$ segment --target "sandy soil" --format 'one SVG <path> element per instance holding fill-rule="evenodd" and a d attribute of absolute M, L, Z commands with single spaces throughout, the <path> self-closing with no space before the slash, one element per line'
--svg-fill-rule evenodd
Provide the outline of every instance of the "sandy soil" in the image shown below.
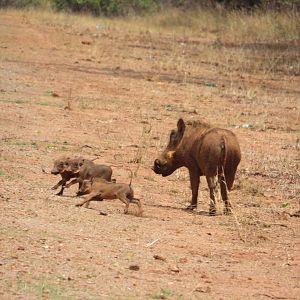
<path fill-rule="evenodd" d="M 100 27 L 79 30 L 80 26 L 61 26 L 27 14 L 0 12 L 0 159 L 0 299 L 300 299 L 300 257 L 299 218 L 292 215 L 299 210 L 300 179 L 299 170 L 299 107 L 300 79 L 284 73 L 270 74 L 245 72 L 238 68 L 229 74 L 224 63 L 212 63 L 206 52 L 212 41 L 190 37 L 175 37 L 171 35 Z M 164 179 L 152 172 L 151 166 L 158 153 L 165 147 L 170 130 L 174 128 L 179 117 L 186 119 L 199 119 L 233 130 L 239 138 L 243 156 L 230 197 L 234 208 L 233 216 L 222 215 L 222 203 L 218 203 L 220 213 L 214 217 L 207 216 L 209 200 L 205 179 L 202 180 L 198 210 L 193 213 L 184 211 L 191 198 L 188 174 L 184 168 Z M 74 207 L 81 199 L 75 198 L 76 186 L 68 189 L 63 197 L 56 196 L 51 188 L 60 178 L 42 172 L 42 168 L 50 170 L 54 160 L 61 155 L 97 157 L 97 162 L 112 165 L 114 178 L 120 182 L 129 182 L 130 170 L 134 170 L 133 185 L 136 195 L 143 203 L 144 217 L 137 217 L 134 205 L 130 207 L 130 215 L 123 215 L 124 204 L 117 200 L 91 203 L 91 209 Z M 224 47 L 224 52 L 231 51 L 234 58 L 236 49 Z M 107 212 L 106 217 L 98 211 Z"/>

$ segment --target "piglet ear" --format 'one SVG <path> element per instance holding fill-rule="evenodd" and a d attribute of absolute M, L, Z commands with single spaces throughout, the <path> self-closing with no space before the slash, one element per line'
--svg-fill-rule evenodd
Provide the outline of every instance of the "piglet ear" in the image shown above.
<path fill-rule="evenodd" d="M 168 151 L 166 155 L 168 157 L 166 158 L 170 160 L 174 158 L 175 152 L 176 151 Z"/>
<path fill-rule="evenodd" d="M 182 136 L 185 130 L 185 124 L 182 118 L 180 118 L 177 123 L 178 133 L 180 133 Z"/>

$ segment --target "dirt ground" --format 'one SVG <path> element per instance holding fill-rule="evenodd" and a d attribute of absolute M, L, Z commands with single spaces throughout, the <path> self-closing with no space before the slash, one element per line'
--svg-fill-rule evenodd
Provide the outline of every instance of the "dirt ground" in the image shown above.
<path fill-rule="evenodd" d="M 209 54 L 213 41 L 208 38 L 191 37 L 112 27 L 101 25 L 85 27 L 80 24 L 58 24 L 32 14 L 1 11 L 0 16 L 0 156 L 0 299 L 300 299 L 300 218 L 292 215 L 299 210 L 300 178 L 299 171 L 299 106 L 300 78 L 285 72 L 267 74 L 240 69 L 238 65 L 229 72 L 227 68 L 235 62 L 222 60 L 215 64 Z M 222 215 L 222 203 L 218 202 L 219 214 L 214 217 L 208 217 L 209 194 L 203 177 L 197 211 L 191 213 L 184 210 L 191 198 L 187 169 L 181 169 L 165 179 L 151 171 L 153 161 L 166 144 L 170 130 L 174 128 L 179 117 L 205 120 L 215 125 L 231 129 L 237 134 L 242 150 L 242 159 L 233 189 L 229 195 L 234 208 L 233 216 Z M 112 165 L 114 178 L 119 182 L 130 182 L 130 170 L 134 171 L 133 184 L 135 195 L 143 202 L 144 216 L 137 218 L 135 205 L 130 206 L 130 214 L 123 215 L 124 204 L 117 200 L 90 203 L 90 209 L 74 206 L 81 200 L 74 197 L 77 187 L 66 190 L 63 197 L 56 196 L 51 188 L 60 178 L 42 172 L 42 168 L 50 170 L 55 159 L 63 155 L 97 158 L 96 162 Z M 218 53 L 238 55 L 238 46 L 224 45 Z"/>

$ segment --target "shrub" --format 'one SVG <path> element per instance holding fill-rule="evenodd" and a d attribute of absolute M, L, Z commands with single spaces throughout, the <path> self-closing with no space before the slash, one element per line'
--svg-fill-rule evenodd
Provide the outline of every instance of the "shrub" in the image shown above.
<path fill-rule="evenodd" d="M 128 15 L 132 13 L 136 13 L 140 14 L 144 12 L 148 12 L 156 7 L 156 0 L 53 0 L 57 9 L 61 10 L 61 9 L 74 11 L 75 12 L 90 12 L 95 15 L 115 16 L 118 15 Z"/>
<path fill-rule="evenodd" d="M 7 7 L 23 8 L 28 7 L 47 7 L 51 6 L 51 0 L 0 0 L 0 8 Z"/>
<path fill-rule="evenodd" d="M 168 7 L 174 7 L 183 10 L 199 8 L 215 8 L 218 6 L 230 10 L 243 9 L 254 9 L 258 7 L 265 9 L 270 9 L 277 10 L 281 9 L 298 10 L 300 9 L 300 0 L 205 0 L 201 1 L 193 0 L 0 0 L 0 7 L 14 7 L 18 8 L 29 7 L 49 7 L 51 6 L 58 10 L 64 10 L 76 12 L 88 12 L 96 15 L 115 16 L 120 15 L 141 14 L 159 10 Z"/>

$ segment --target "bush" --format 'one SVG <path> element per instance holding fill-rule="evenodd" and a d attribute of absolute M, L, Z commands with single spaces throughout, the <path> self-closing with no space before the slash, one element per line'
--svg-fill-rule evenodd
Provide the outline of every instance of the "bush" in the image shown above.
<path fill-rule="evenodd" d="M 57 9 L 61 10 L 61 9 L 74 11 L 75 12 L 90 12 L 95 15 L 115 16 L 118 15 L 127 15 L 132 13 L 136 13 L 140 14 L 144 12 L 148 12 L 154 9 L 156 5 L 156 0 L 53 0 Z"/>
<path fill-rule="evenodd" d="M 30 7 L 46 7 L 51 5 L 51 1 L 53 0 L 0 0 L 0 8 L 7 7 L 21 8 Z"/>
<path fill-rule="evenodd" d="M 253 9 L 258 8 L 278 10 L 280 9 L 299 10 L 300 8 L 300 0 L 205 0 L 201 1 L 197 0 L 0 0 L 0 7 L 14 7 L 18 8 L 27 7 L 49 7 L 51 6 L 58 10 L 65 10 L 75 12 L 88 12 L 97 15 L 111 16 L 137 14 L 149 13 L 167 7 L 172 7 L 179 8 L 183 10 L 199 8 L 215 8 L 219 6 L 229 10 L 243 9 Z"/>

